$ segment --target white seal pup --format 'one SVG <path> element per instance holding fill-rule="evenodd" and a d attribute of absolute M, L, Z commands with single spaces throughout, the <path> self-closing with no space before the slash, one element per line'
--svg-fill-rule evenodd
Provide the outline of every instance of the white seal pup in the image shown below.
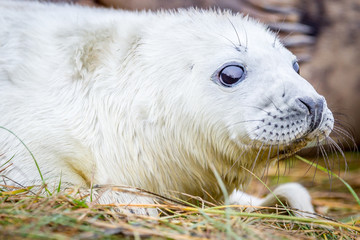
<path fill-rule="evenodd" d="M 19 136 L 36 159 L 43 177 L 48 184 L 66 183 L 86 187 L 92 184 L 106 184 L 135 186 L 160 194 L 166 194 L 172 191 L 182 192 L 208 199 L 208 194 L 215 199 L 222 199 L 223 195 L 214 172 L 217 172 L 231 195 L 230 202 L 263 205 L 272 202 L 270 198 L 260 199 L 236 191 L 249 179 L 248 170 L 259 175 L 273 162 L 291 155 L 311 142 L 327 138 L 333 127 L 333 117 L 325 101 L 299 73 L 299 66 L 294 55 L 282 46 L 277 37 L 262 24 L 241 15 L 228 12 L 197 10 L 181 10 L 174 12 L 133 12 L 19 1 L 0 1 L 0 126 L 7 128 Z M 20 141 L 2 128 L 0 135 L 1 164 L 11 159 L 11 164 L 2 173 L 22 185 L 40 183 L 40 175 L 32 157 Z M 276 192 L 293 207 L 313 212 L 308 191 L 295 183 L 281 186 Z M 122 202 L 128 198 L 123 196 L 115 201 Z"/>

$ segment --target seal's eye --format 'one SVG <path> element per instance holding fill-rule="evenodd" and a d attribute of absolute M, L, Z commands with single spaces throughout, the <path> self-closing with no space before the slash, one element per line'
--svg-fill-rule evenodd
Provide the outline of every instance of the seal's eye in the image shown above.
<path fill-rule="evenodd" d="M 222 85 L 228 87 L 232 87 L 242 81 L 245 76 L 245 72 L 243 67 L 242 66 L 234 65 L 229 65 L 225 67 L 219 72 L 219 80 Z"/>
<path fill-rule="evenodd" d="M 293 64 L 293 68 L 299 75 L 300 73 L 300 67 L 297 61 L 296 60 Z"/>

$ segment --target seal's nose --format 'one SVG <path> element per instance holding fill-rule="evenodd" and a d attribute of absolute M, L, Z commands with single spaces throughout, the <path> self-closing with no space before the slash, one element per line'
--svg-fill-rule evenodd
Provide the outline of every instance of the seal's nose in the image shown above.
<path fill-rule="evenodd" d="M 321 98 L 316 99 L 316 101 L 309 97 L 305 97 L 301 98 L 298 98 L 297 101 L 301 109 L 307 109 L 309 117 L 310 117 L 310 124 L 309 129 L 310 127 L 310 132 L 314 131 L 320 124 L 321 122 L 323 110 L 324 100 Z"/>

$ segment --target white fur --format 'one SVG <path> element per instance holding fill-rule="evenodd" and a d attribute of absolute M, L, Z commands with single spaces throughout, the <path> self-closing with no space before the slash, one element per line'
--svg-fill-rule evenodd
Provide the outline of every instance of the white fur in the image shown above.
<path fill-rule="evenodd" d="M 245 17 L 227 12 L 192 10 L 181 10 L 177 12 L 131 12 L 90 8 L 75 6 L 16 1 L 0 1 L 0 124 L 18 135 L 35 156 L 47 183 L 56 184 L 61 176 L 62 182 L 87 187 L 92 183 L 136 186 L 161 194 L 166 194 L 173 190 L 207 198 L 209 192 L 214 198 L 221 199 L 222 193 L 211 169 L 215 167 L 230 191 L 241 186 L 248 177 L 246 169 L 259 173 L 265 168 L 268 156 L 275 157 L 274 148 L 261 155 L 257 143 L 262 144 L 261 137 L 271 138 L 270 133 L 265 134 L 257 127 L 261 119 L 269 120 L 266 112 L 282 114 L 276 106 L 284 110 L 296 105 L 295 98 L 303 96 L 319 98 L 312 86 L 292 69 L 292 63 L 295 58 L 263 25 Z M 4 174 L 22 184 L 39 183 L 39 174 L 29 153 L 15 137 L 1 129 L 0 136 L 0 159 L 2 163 L 13 157 L 12 164 Z M 222 64 L 233 61 L 244 64 L 247 70 L 247 78 L 233 89 L 224 88 L 211 80 L 213 74 Z M 318 129 L 306 137 L 306 142 L 327 136 L 332 128 L 332 116 L 325 103 L 323 120 Z M 306 130 L 299 131 L 289 136 L 275 138 L 282 149 L 293 140 L 306 134 Z M 306 190 L 297 192 L 298 185 L 288 188 L 294 196 L 291 201 L 299 201 Z M 307 120 L 298 125 L 305 129 L 308 124 Z M 310 199 L 306 196 L 307 205 L 304 210 L 309 210 Z M 294 118 L 287 122 L 296 122 L 300 117 Z M 291 205 L 303 208 L 296 203 Z"/>
<path fill-rule="evenodd" d="M 311 197 L 307 190 L 301 185 L 297 183 L 287 183 L 281 185 L 275 189 L 272 193 L 268 195 L 263 199 L 252 196 L 240 191 L 236 190 L 230 195 L 230 204 L 238 204 L 248 206 L 253 206 L 246 209 L 248 211 L 252 211 L 256 209 L 252 207 L 261 206 L 274 206 L 276 205 L 281 206 L 281 204 L 289 205 L 293 209 L 298 209 L 305 212 L 296 212 L 296 215 L 300 216 L 313 217 L 314 209 L 311 203 Z"/>

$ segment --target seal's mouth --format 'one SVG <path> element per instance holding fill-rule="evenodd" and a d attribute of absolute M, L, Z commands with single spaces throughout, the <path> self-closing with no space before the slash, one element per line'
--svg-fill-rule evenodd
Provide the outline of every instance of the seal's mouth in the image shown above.
<path fill-rule="evenodd" d="M 270 152 L 270 159 L 273 160 L 282 160 L 288 158 L 292 156 L 302 149 L 307 145 L 309 141 L 305 139 L 297 139 L 287 144 L 280 145 L 280 144 L 269 145 L 263 150 L 266 152 Z"/>
<path fill-rule="evenodd" d="M 273 160 L 282 160 L 288 158 L 292 156 L 302 149 L 304 147 L 300 147 L 300 148 L 288 150 L 282 150 L 275 154 L 270 158 Z"/>

